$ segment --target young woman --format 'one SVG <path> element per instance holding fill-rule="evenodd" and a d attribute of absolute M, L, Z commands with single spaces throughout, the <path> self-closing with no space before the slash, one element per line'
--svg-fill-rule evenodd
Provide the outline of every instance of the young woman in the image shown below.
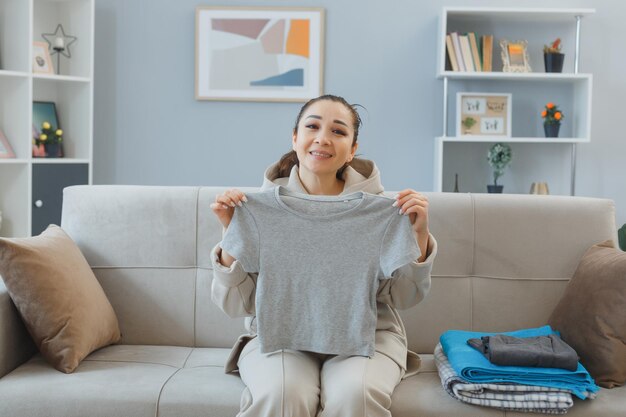
<path fill-rule="evenodd" d="M 255 300 L 257 273 L 246 273 L 240 263 L 218 245 L 212 251 L 214 278 L 212 285 L 212 299 L 230 317 L 246 317 L 247 333 L 239 338 L 226 364 L 226 372 L 238 370 L 246 388 L 242 395 L 239 417 L 313 417 L 390 416 L 391 397 L 395 387 L 403 378 L 415 374 L 419 366 L 419 357 L 407 349 L 406 331 L 396 309 L 409 308 L 423 299 L 430 289 L 430 275 L 437 248 L 436 241 L 428 230 L 428 198 L 413 190 L 405 189 L 397 194 L 392 204 L 404 215 L 408 216 L 421 253 L 418 259 L 395 270 L 391 279 L 381 280 L 376 295 L 377 319 L 374 356 L 343 356 L 287 349 L 261 354 L 257 337 Z M 326 95 L 311 100 L 302 107 L 297 117 L 292 137 L 292 150 L 266 170 L 262 190 L 280 186 L 295 192 L 313 195 L 345 195 L 359 191 L 381 195 L 383 190 L 378 169 L 372 161 L 355 158 L 358 134 L 361 121 L 357 111 L 341 97 Z M 246 195 L 237 189 L 231 189 L 217 196 L 211 207 L 226 231 L 231 221 L 236 207 L 246 203 Z"/>

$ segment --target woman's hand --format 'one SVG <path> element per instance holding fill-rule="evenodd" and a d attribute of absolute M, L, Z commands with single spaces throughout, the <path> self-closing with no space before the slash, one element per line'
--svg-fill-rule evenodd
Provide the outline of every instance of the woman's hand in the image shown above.
<path fill-rule="evenodd" d="M 395 196 L 396 200 L 394 206 L 399 207 L 400 213 L 404 215 L 408 215 L 413 229 L 417 236 L 417 240 L 422 254 L 418 261 L 423 262 L 427 256 L 427 251 L 429 231 L 428 218 L 428 198 L 425 196 L 411 189 L 406 189 L 401 191 Z"/>
<path fill-rule="evenodd" d="M 247 199 L 243 192 L 237 189 L 230 189 L 216 196 L 215 203 L 210 204 L 210 207 L 218 218 L 224 228 L 228 228 L 233 216 L 235 206 L 242 206 L 242 201 L 246 203 Z"/>

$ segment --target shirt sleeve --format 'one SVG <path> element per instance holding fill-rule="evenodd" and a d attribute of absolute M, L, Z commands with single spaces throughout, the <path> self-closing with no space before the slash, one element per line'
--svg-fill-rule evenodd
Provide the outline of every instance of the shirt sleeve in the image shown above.
<path fill-rule="evenodd" d="M 399 268 L 416 260 L 421 256 L 421 252 L 408 216 L 398 214 L 394 211 L 392 217 L 388 224 L 382 240 L 380 255 L 380 267 L 385 279 L 391 278 L 394 271 Z"/>
<path fill-rule="evenodd" d="M 220 247 L 240 262 L 244 270 L 249 273 L 259 272 L 259 263 L 260 244 L 259 231 L 254 218 L 247 206 L 246 207 L 245 202 L 243 206 L 235 208 L 233 217 L 222 239 Z"/>

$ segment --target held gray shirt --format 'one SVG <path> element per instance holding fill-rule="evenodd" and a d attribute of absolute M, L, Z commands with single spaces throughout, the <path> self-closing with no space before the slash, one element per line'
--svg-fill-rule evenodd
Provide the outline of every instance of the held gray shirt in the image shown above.
<path fill-rule="evenodd" d="M 241 207 L 237 207 L 220 246 L 239 261 L 246 272 L 258 272 L 256 295 L 257 329 L 262 354 L 282 349 L 302 350 L 327 354 L 373 356 L 377 316 L 376 307 L 376 294 L 380 279 L 390 279 L 394 270 L 419 258 L 420 250 L 408 217 L 399 214 L 391 198 L 359 192 L 341 196 L 318 196 L 294 192 L 280 186 L 261 192 L 246 194 L 248 201 Z"/>

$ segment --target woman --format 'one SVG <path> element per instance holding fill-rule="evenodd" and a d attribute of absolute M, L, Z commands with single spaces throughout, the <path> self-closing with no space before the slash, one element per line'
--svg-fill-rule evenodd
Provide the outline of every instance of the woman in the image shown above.
<path fill-rule="evenodd" d="M 403 215 L 408 215 L 421 253 L 420 258 L 394 271 L 391 279 L 381 281 L 376 294 L 377 316 L 374 356 L 343 356 L 285 349 L 270 353 L 261 353 L 256 335 L 255 296 L 257 274 L 245 272 L 240 263 L 218 245 L 212 251 L 214 278 L 212 285 L 212 300 L 231 317 L 246 317 L 246 328 L 249 333 L 241 336 L 233 349 L 226 365 L 226 372 L 238 370 L 246 388 L 242 395 L 240 417 L 283 416 L 310 417 L 390 416 L 391 394 L 401 379 L 416 373 L 419 366 L 419 356 L 408 350 L 405 328 L 396 309 L 409 308 L 423 299 L 430 289 L 430 274 L 436 253 L 436 242 L 428 229 L 428 199 L 410 188 L 397 193 L 394 204 Z M 314 195 L 342 195 L 360 191 L 373 194 L 382 194 L 383 190 L 378 169 L 372 161 L 354 158 L 361 121 L 356 110 L 341 97 L 326 95 L 311 100 L 304 105 L 297 117 L 292 137 L 293 150 L 267 169 L 262 190 L 280 186 L 292 191 Z M 218 195 L 211 207 L 226 231 L 236 208 L 248 200 L 240 190 L 232 189 Z"/>

